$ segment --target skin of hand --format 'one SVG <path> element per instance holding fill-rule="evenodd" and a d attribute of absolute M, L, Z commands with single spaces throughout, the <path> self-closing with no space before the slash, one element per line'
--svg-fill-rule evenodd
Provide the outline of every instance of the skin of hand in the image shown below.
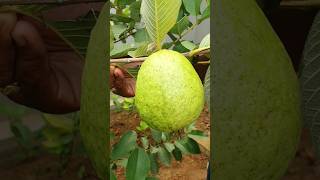
<path fill-rule="evenodd" d="M 0 38 L 0 89 L 13 83 L 17 83 L 19 87 L 19 91 L 7 95 L 10 99 L 20 104 L 35 108 L 43 112 L 59 114 L 80 110 L 81 79 L 84 62 L 83 58 L 79 55 L 53 31 L 43 24 L 29 17 L 10 12 L 0 13 L 0 32 L 2 36 Z M 120 68 L 115 65 L 110 65 L 110 86 L 115 93 L 126 97 L 130 97 L 134 96 L 135 80 L 128 75 L 124 69 Z"/>

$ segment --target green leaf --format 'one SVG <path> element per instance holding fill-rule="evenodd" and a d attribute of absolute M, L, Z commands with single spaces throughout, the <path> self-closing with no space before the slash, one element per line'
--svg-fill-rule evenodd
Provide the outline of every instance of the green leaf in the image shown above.
<path fill-rule="evenodd" d="M 126 169 L 126 180 L 142 180 L 146 178 L 150 169 L 150 161 L 148 155 L 144 150 L 140 148 L 136 148 L 131 154 L 128 160 L 127 168 Z"/>
<path fill-rule="evenodd" d="M 127 23 L 134 22 L 134 19 L 127 17 L 119 15 L 114 14 L 110 14 L 110 19 L 111 21 L 120 22 Z"/>
<path fill-rule="evenodd" d="M 152 137 L 155 141 L 159 143 L 160 141 L 161 143 L 162 137 L 162 132 L 156 130 L 151 128 L 151 133 Z"/>
<path fill-rule="evenodd" d="M 117 180 L 117 178 L 114 171 L 110 168 L 110 180 Z"/>
<path fill-rule="evenodd" d="M 11 131 L 14 135 L 19 144 L 24 148 L 31 150 L 34 147 L 33 142 L 33 135 L 30 129 L 19 120 L 15 120 L 15 121 L 10 122 L 10 127 Z"/>
<path fill-rule="evenodd" d="M 208 34 L 204 37 L 200 43 L 199 48 L 203 48 L 210 47 L 210 33 Z"/>
<path fill-rule="evenodd" d="M 132 3 L 136 1 L 134 0 L 117 0 L 117 5 L 120 6 L 124 6 L 132 4 Z"/>
<path fill-rule="evenodd" d="M 130 51 L 129 50 L 128 55 L 135 58 L 138 57 L 148 56 L 150 53 L 148 53 L 148 43 L 146 43 L 142 45 L 135 50 L 134 51 Z"/>
<path fill-rule="evenodd" d="M 189 50 L 182 45 L 181 42 L 178 42 L 173 48 L 173 50 L 181 53 L 189 52 Z"/>
<path fill-rule="evenodd" d="M 171 165 L 171 155 L 165 148 L 161 147 L 159 147 L 158 156 L 159 159 L 161 163 L 168 167 Z"/>
<path fill-rule="evenodd" d="M 150 161 L 150 165 L 151 173 L 153 174 L 157 174 L 159 171 L 159 167 L 156 157 L 157 157 L 156 155 L 158 154 L 154 153 L 148 153 L 148 154 Z"/>
<path fill-rule="evenodd" d="M 143 22 L 145 22 L 147 31 L 152 41 L 155 42 L 158 49 L 161 49 L 163 39 L 164 40 L 166 36 L 166 35 L 175 24 L 178 16 L 179 11 L 181 4 L 181 0 L 142 0 L 141 9 L 141 14 Z"/>
<path fill-rule="evenodd" d="M 12 119 L 21 119 L 27 112 L 27 108 L 23 106 L 15 104 L 4 98 L 0 91 L 0 97 L 1 95 L 0 102 L 0 115 L 11 118 Z"/>
<path fill-rule="evenodd" d="M 320 13 L 318 13 L 315 18 L 307 39 L 303 55 L 301 70 L 300 75 L 300 82 L 302 85 L 302 98 L 304 106 L 304 111 L 303 115 L 305 123 L 310 130 L 313 144 L 315 148 L 317 157 L 320 157 L 320 100 L 319 102 L 320 96 L 320 78 L 319 74 L 320 66 L 320 36 L 319 32 L 320 24 Z"/>
<path fill-rule="evenodd" d="M 186 48 L 191 51 L 195 49 L 196 47 L 197 49 L 197 45 L 196 45 L 193 43 L 189 41 L 184 41 L 180 43 Z"/>
<path fill-rule="evenodd" d="M 119 141 L 119 142 L 115 144 L 112 150 L 110 159 L 113 160 L 119 159 L 125 157 L 127 157 L 131 151 L 137 147 L 136 140 L 137 142 L 137 135 L 135 131 L 129 131 L 123 135 L 122 136 Z"/>
<path fill-rule="evenodd" d="M 118 39 L 127 31 L 127 26 L 123 24 L 119 24 L 111 26 L 112 32 L 113 33 L 115 38 Z"/>
<path fill-rule="evenodd" d="M 141 141 L 144 148 L 144 149 L 148 149 L 149 146 L 149 142 L 147 138 L 145 137 L 141 137 Z"/>
<path fill-rule="evenodd" d="M 51 126 L 60 130 L 64 132 L 69 133 L 73 132 L 74 126 L 74 125 L 73 121 L 69 119 L 62 116 L 46 114 L 44 113 L 42 114 L 47 123 Z"/>
<path fill-rule="evenodd" d="M 192 26 L 192 24 L 189 20 L 189 17 L 187 16 L 185 16 L 177 22 L 170 31 L 171 33 L 175 34 L 180 35 L 187 29 Z"/>
<path fill-rule="evenodd" d="M 142 131 L 144 131 L 148 128 L 150 127 L 143 121 L 140 121 L 140 123 L 138 127 L 137 126 L 137 130 Z"/>
<path fill-rule="evenodd" d="M 187 151 L 188 153 L 195 154 L 200 154 L 200 149 L 198 143 L 194 140 L 188 137 L 186 137 L 182 139 L 177 141 L 179 144 L 178 146 L 177 144 L 175 145 L 183 152 Z M 183 147 L 183 149 L 180 149 L 181 147 L 182 145 Z"/>
<path fill-rule="evenodd" d="M 200 23 L 206 19 L 210 17 L 210 11 L 211 13 L 210 9 L 210 5 L 208 5 L 205 9 L 201 15 L 201 19 L 200 17 L 199 22 Z"/>
<path fill-rule="evenodd" d="M 80 131 L 83 143 L 95 169 L 99 178 L 103 179 L 107 179 L 111 176 L 108 170 L 109 166 L 109 144 L 110 140 L 108 123 L 109 117 L 108 113 L 109 109 L 108 101 L 110 95 L 108 91 L 108 69 L 102 67 L 107 67 L 106 59 L 109 57 L 109 44 L 108 36 L 110 28 L 108 28 L 109 22 L 106 21 L 110 9 L 107 1 L 102 9 L 97 22 L 92 31 L 88 47 L 83 75 L 82 78 L 81 99 L 80 124 Z"/>
<path fill-rule="evenodd" d="M 197 130 L 193 130 L 188 134 L 188 138 L 189 137 L 196 140 L 198 139 L 202 140 L 210 138 L 206 135 L 205 135 L 203 131 Z"/>
<path fill-rule="evenodd" d="M 124 57 L 128 55 L 128 52 L 136 49 L 136 46 L 133 44 L 120 44 L 122 45 L 117 44 L 111 52 L 110 54 L 111 58 L 115 58 Z"/>
<path fill-rule="evenodd" d="M 130 10 L 130 17 L 136 21 L 136 22 L 140 22 L 141 17 L 140 12 L 141 4 L 141 0 L 140 0 L 138 1 L 137 1 L 131 4 L 129 8 Z"/>
<path fill-rule="evenodd" d="M 200 14 L 200 10 L 201 0 L 183 0 L 183 3 L 185 8 L 191 15 L 196 16 Z"/>
<path fill-rule="evenodd" d="M 182 153 L 179 148 L 175 146 L 174 150 L 172 151 L 173 157 L 174 155 L 175 160 L 180 161 L 182 160 Z"/>
<path fill-rule="evenodd" d="M 46 22 L 54 29 L 66 40 L 71 43 L 72 47 L 76 50 L 84 57 L 85 57 L 90 36 L 91 31 L 93 28 L 96 22 L 96 17 L 94 13 L 95 12 L 90 11 L 89 13 L 82 17 L 78 18 L 74 20 L 54 21 Z"/>
<path fill-rule="evenodd" d="M 164 145 L 167 151 L 171 153 L 175 148 L 174 144 L 170 143 L 164 143 Z"/>
<path fill-rule="evenodd" d="M 150 40 L 149 36 L 146 30 L 147 29 L 137 29 L 137 31 L 133 36 L 136 44 L 137 42 L 137 44 L 142 43 L 149 42 Z"/>

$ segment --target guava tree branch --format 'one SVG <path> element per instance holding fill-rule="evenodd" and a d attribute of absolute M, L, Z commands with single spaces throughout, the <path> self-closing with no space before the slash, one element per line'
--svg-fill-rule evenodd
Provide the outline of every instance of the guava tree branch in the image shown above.
<path fill-rule="evenodd" d="M 85 3 L 102 2 L 107 2 L 104 0 L 0 0 L 0 5 L 23 5 L 40 4 L 72 4 Z"/>
<path fill-rule="evenodd" d="M 281 4 L 282 7 L 294 7 L 292 8 L 297 7 L 320 7 L 320 1 L 318 0 L 303 0 L 305 1 L 297 0 L 292 0 L 290 1 L 282 1 Z"/>
<path fill-rule="evenodd" d="M 128 63 L 137 62 L 141 62 L 145 61 L 147 57 L 140 57 L 136 58 L 122 58 L 114 59 L 110 59 L 110 63 Z M 202 51 L 200 51 L 192 55 L 193 56 L 199 56 L 203 55 L 208 54 L 210 53 L 210 49 L 205 49 Z M 189 57 L 190 57 L 190 53 L 188 52 L 186 53 L 182 53 L 184 56 Z"/>

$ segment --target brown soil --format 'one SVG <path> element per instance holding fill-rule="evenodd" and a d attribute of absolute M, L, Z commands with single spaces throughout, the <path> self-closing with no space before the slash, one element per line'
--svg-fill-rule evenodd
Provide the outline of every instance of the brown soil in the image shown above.
<path fill-rule="evenodd" d="M 182 162 L 174 161 L 172 162 L 172 166 L 170 167 L 161 166 L 159 172 L 159 176 L 156 176 L 161 180 L 205 180 L 207 175 L 208 157 L 203 153 L 199 155 L 192 155 L 184 156 Z M 110 126 L 111 130 L 115 133 L 116 137 L 129 130 L 134 130 L 139 123 L 140 122 L 139 118 L 137 114 L 132 112 L 123 112 L 119 113 L 115 112 L 111 112 L 111 121 Z M 209 123 L 210 120 L 209 115 L 207 108 L 205 108 L 198 120 L 196 124 L 196 127 L 208 133 L 210 128 Z M 119 169 L 117 172 L 117 176 L 119 180 L 125 180 L 124 173 L 124 169 Z"/>
<path fill-rule="evenodd" d="M 41 156 L 23 161 L 13 166 L 0 167 L 0 180 L 78 180 L 81 167 L 86 170 L 82 177 L 86 180 L 97 180 L 93 169 L 90 164 L 89 160 L 83 157 L 73 157 L 67 167 L 64 173 L 61 176 L 61 166 L 59 163 L 59 158 L 54 156 L 42 155 Z M 295 158 L 292 162 L 285 177 L 281 180 L 316 180 L 320 179 L 320 163 L 315 160 L 314 152 L 310 142 L 310 139 L 306 130 L 304 130 L 302 134 L 300 146 Z M 173 161 L 172 167 L 166 167 L 162 166 L 160 169 L 160 180 L 204 180 L 206 177 L 206 172 L 208 157 L 204 154 L 199 155 L 185 156 L 182 162 Z M 126 131 L 131 129 L 135 129 L 139 122 L 139 118 L 135 113 L 125 112 L 115 113 L 117 112 L 111 112 L 111 128 L 115 133 L 117 137 Z M 209 130 L 209 122 L 208 111 L 204 110 L 198 121 L 196 126 L 201 129 L 207 131 Z M 116 172 L 120 179 L 124 180 L 123 169 L 120 169 Z"/>

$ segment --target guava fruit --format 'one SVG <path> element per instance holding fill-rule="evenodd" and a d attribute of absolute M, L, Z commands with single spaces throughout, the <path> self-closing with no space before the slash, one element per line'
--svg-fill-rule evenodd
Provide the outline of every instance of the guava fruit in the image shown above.
<path fill-rule="evenodd" d="M 143 62 L 137 76 L 135 102 L 138 112 L 142 120 L 148 124 L 152 128 L 164 132 L 170 132 L 179 130 L 190 124 L 196 120 L 202 111 L 204 104 L 204 91 L 202 83 L 197 73 L 187 58 L 178 52 L 171 50 L 159 50 L 148 57 L 145 62 Z"/>
<path fill-rule="evenodd" d="M 211 85 L 212 101 L 210 102 L 213 124 L 211 131 L 212 135 L 211 143 L 213 147 L 211 151 L 212 155 L 212 179 L 217 180 L 278 180 L 282 178 L 287 170 L 290 161 L 294 158 L 300 138 L 301 122 L 301 109 L 299 84 L 297 76 L 289 56 L 264 14 L 254 0 L 243 0 L 239 1 L 229 0 L 216 0 L 213 12 L 213 25 L 214 29 L 212 37 L 214 50 L 212 64 L 213 68 L 212 73 L 213 80 Z"/>

